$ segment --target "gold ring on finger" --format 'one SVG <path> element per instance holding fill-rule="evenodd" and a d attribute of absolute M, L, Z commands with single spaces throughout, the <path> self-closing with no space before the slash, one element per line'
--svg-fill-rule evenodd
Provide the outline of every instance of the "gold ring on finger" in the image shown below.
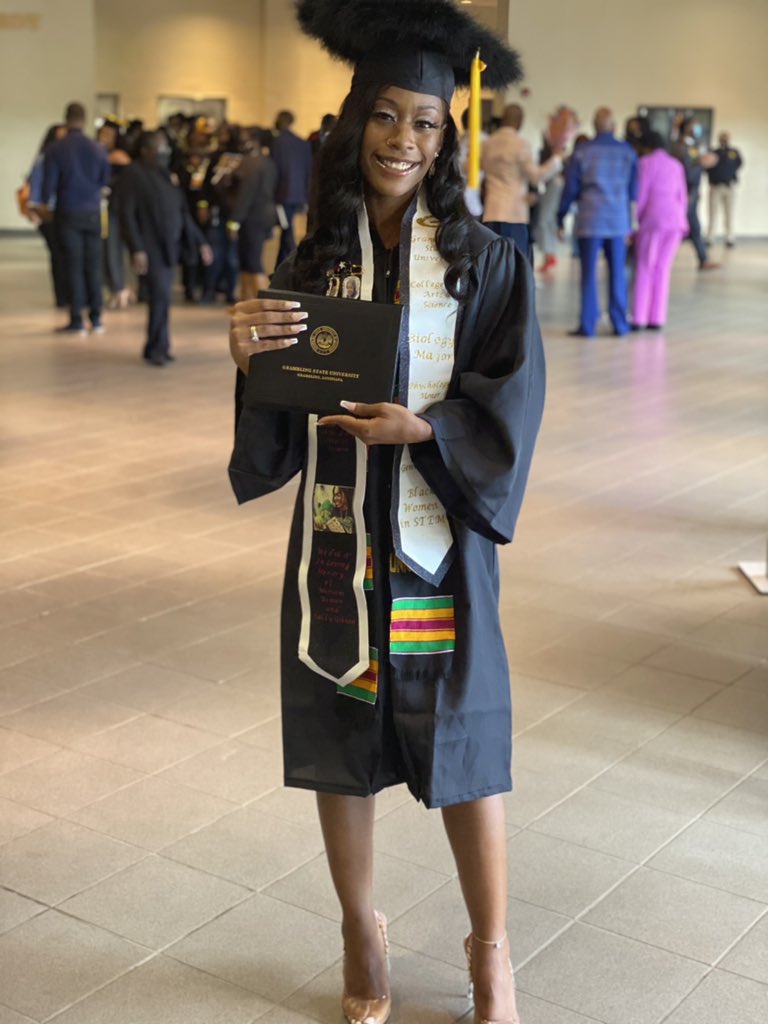
<path fill-rule="evenodd" d="M 251 324 L 250 329 L 250 338 L 251 342 L 255 343 L 259 341 L 259 338 L 256 326 Z"/>

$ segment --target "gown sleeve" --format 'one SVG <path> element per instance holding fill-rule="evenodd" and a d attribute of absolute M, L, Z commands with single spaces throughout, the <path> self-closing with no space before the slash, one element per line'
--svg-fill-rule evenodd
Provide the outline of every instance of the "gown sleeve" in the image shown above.
<path fill-rule="evenodd" d="M 514 245 L 503 239 L 496 239 L 483 250 L 477 260 L 476 289 L 462 311 L 457 340 L 454 379 L 446 399 L 429 407 L 421 416 L 432 425 L 434 440 L 409 447 L 414 463 L 453 519 L 496 543 L 511 542 L 523 498 L 535 442 L 542 417 L 545 388 L 544 350 L 534 306 L 534 288 L 530 264 Z"/>
<path fill-rule="evenodd" d="M 279 489 L 302 469 L 305 460 L 307 436 L 307 415 L 300 413 L 269 409 L 248 403 L 247 377 L 238 369 L 235 386 L 235 442 L 229 465 L 230 482 L 239 504 Z M 291 284 L 292 261 L 287 259 L 276 271 L 271 282 L 271 287 L 287 289 Z"/>

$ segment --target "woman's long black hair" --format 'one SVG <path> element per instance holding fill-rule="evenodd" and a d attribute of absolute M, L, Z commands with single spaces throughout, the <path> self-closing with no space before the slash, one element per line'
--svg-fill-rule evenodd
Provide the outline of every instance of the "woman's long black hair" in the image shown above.
<path fill-rule="evenodd" d="M 295 287 L 302 291 L 324 293 L 328 274 L 341 261 L 349 258 L 357 237 L 358 212 L 364 196 L 364 178 L 359 164 L 363 134 L 382 87 L 375 84 L 354 85 L 342 106 L 337 124 L 321 148 L 316 169 L 312 205 L 315 229 L 298 247 L 294 268 Z M 434 165 L 434 173 L 426 177 L 426 199 L 430 212 L 441 222 L 435 239 L 438 251 L 448 264 L 444 279 L 447 292 L 462 302 L 469 294 L 471 261 L 467 243 L 469 230 L 473 222 L 464 202 L 464 181 L 460 172 L 458 138 L 455 123 L 448 112 L 441 147 Z"/>

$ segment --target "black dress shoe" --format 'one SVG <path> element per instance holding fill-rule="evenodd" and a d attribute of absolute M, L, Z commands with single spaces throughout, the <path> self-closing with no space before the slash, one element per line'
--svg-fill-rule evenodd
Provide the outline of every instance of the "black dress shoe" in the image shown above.
<path fill-rule="evenodd" d="M 567 332 L 567 336 L 574 337 L 592 337 L 592 335 L 589 335 L 584 331 L 580 328 L 576 328 Z"/>
<path fill-rule="evenodd" d="M 630 331 L 635 332 L 643 331 L 647 329 L 647 325 L 636 324 L 634 323 L 630 325 Z"/>
<path fill-rule="evenodd" d="M 663 330 L 664 324 L 654 324 L 650 323 L 647 325 L 647 329 L 653 331 L 659 331 Z"/>
<path fill-rule="evenodd" d="M 70 323 L 61 327 L 56 327 L 54 333 L 82 336 L 86 336 L 87 332 L 83 324 L 78 325 Z"/>
<path fill-rule="evenodd" d="M 176 360 L 176 356 L 170 353 L 166 353 L 164 357 L 165 361 L 168 362 L 175 362 Z"/>

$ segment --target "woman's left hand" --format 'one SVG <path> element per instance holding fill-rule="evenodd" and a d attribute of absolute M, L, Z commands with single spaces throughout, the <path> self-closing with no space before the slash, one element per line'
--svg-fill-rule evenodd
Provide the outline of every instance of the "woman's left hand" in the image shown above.
<path fill-rule="evenodd" d="M 369 445 L 384 444 L 409 444 L 423 442 L 432 439 L 434 435 L 430 424 L 399 404 L 391 403 L 366 404 L 362 403 L 341 402 L 342 407 L 348 410 L 349 415 L 334 415 L 322 417 L 318 422 L 318 426 L 337 426 Z"/>

